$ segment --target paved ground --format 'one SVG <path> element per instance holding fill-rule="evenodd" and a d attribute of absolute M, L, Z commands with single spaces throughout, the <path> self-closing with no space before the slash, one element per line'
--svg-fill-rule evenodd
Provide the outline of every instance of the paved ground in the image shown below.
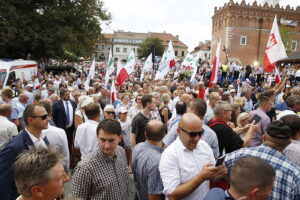
<path fill-rule="evenodd" d="M 136 191 L 134 182 L 133 178 L 133 174 L 129 174 L 129 186 L 128 184 L 129 190 L 129 200 L 134 200 L 135 193 Z M 70 197 L 71 191 L 71 181 L 72 177 L 73 176 L 69 175 L 70 180 L 69 182 L 65 184 L 65 198 Z"/>

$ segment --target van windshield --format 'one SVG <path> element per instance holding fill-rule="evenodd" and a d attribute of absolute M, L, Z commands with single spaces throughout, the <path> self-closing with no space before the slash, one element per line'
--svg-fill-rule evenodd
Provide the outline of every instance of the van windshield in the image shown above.
<path fill-rule="evenodd" d="M 4 83 L 6 76 L 7 72 L 2 72 L 4 71 L 0 72 L 0 82 L 1 80 L 3 84 Z"/>

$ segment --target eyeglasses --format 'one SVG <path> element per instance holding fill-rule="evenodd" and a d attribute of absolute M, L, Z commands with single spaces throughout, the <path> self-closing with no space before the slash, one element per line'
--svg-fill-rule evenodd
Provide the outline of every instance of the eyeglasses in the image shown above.
<path fill-rule="evenodd" d="M 32 116 L 32 118 L 38 118 L 39 117 L 43 120 L 47 119 L 48 118 L 48 114 L 44 114 L 46 115 L 38 116 Z"/>
<path fill-rule="evenodd" d="M 114 111 L 110 112 L 111 111 L 106 111 L 107 114 L 115 114 L 115 112 Z"/>
<path fill-rule="evenodd" d="M 179 129 L 186 133 L 192 138 L 195 138 L 198 134 L 200 138 L 203 134 L 204 132 L 203 128 L 201 131 L 197 132 L 191 132 L 193 131 L 189 132 L 184 129 L 179 127 Z"/>

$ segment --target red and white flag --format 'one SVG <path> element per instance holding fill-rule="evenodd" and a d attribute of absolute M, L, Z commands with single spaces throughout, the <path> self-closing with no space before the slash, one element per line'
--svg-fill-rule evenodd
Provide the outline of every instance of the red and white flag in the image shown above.
<path fill-rule="evenodd" d="M 120 60 L 118 60 L 117 67 L 117 71 L 116 78 L 118 76 L 121 70 L 124 66 L 122 64 Z"/>
<path fill-rule="evenodd" d="M 277 67 L 275 65 L 275 83 L 277 84 L 281 82 L 281 76 L 279 71 Z"/>
<path fill-rule="evenodd" d="M 159 66 L 158 70 L 155 77 L 155 80 L 159 80 L 164 79 L 167 74 L 168 74 L 170 68 L 174 67 L 175 65 L 175 55 L 173 47 L 171 40 L 170 39 L 167 51 L 163 54 L 160 65 Z"/>
<path fill-rule="evenodd" d="M 111 87 L 111 93 L 110 100 L 111 104 L 113 104 L 117 98 L 117 91 L 115 87 L 115 82 L 113 79 Z"/>
<path fill-rule="evenodd" d="M 116 85 L 122 86 L 123 84 L 134 70 L 134 68 L 136 64 L 134 52 L 132 49 L 131 53 L 130 53 L 125 65 L 124 66 L 121 70 L 117 77 L 116 81 Z"/>
<path fill-rule="evenodd" d="M 286 51 L 282 41 L 281 38 L 278 27 L 277 20 L 277 15 L 275 15 L 271 32 L 268 40 L 267 47 L 267 48 L 264 55 L 264 71 L 267 72 L 273 72 L 277 61 L 288 57 L 287 56 Z"/>
<path fill-rule="evenodd" d="M 216 54 L 213 60 L 213 64 L 210 77 L 209 88 L 211 88 L 213 84 L 213 83 L 217 83 L 218 77 L 218 73 L 220 66 L 219 61 L 220 57 L 221 41 L 222 40 L 219 40 L 216 52 Z"/>

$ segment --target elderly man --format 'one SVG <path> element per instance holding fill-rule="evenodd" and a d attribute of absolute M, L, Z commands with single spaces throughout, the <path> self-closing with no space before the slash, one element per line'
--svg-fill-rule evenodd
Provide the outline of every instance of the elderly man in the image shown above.
<path fill-rule="evenodd" d="M 65 172 L 63 166 L 61 162 L 62 158 L 57 152 L 52 149 L 38 148 L 33 148 L 20 154 L 17 159 L 13 166 L 15 175 L 15 181 L 17 188 L 21 195 L 17 200 L 32 200 L 36 199 L 51 200 L 63 197 L 64 195 L 64 184 L 69 180 L 68 176 Z"/>
<path fill-rule="evenodd" d="M 124 149 L 118 145 L 121 140 L 121 127 L 118 121 L 110 119 L 106 119 L 100 122 L 96 130 L 99 148 L 98 148 L 91 153 L 80 162 L 79 162 L 74 174 L 72 181 L 72 196 L 79 198 L 93 200 L 105 199 L 108 200 L 128 200 L 128 171 L 126 157 Z"/>
<path fill-rule="evenodd" d="M 107 104 L 104 108 L 104 118 L 107 119 L 114 119 L 116 114 L 115 111 L 115 109 L 113 105 L 109 104 L 108 106 Z"/>
<path fill-rule="evenodd" d="M 241 139 L 239 135 L 230 127 L 226 124 L 231 118 L 231 112 L 232 112 L 230 104 L 227 102 L 221 101 L 215 106 L 214 111 L 214 118 L 210 120 L 207 124 L 207 126 L 211 128 L 217 135 L 219 147 L 219 152 L 221 156 L 224 150 L 227 153 L 229 153 L 240 148 L 248 146 L 254 133 L 256 132 L 258 125 L 254 125 L 254 123 L 252 123 L 248 131 L 243 139 Z"/>
<path fill-rule="evenodd" d="M 289 96 L 286 100 L 286 102 L 288 109 L 283 111 L 277 115 L 277 119 L 279 119 L 286 115 L 291 115 L 289 114 L 296 115 L 297 115 L 298 112 L 300 112 L 300 96 L 298 95 L 291 95 L 293 96 Z"/>
<path fill-rule="evenodd" d="M 163 187 L 158 168 L 161 155 L 163 151 L 163 146 L 162 139 L 165 133 L 164 125 L 161 121 L 155 120 L 150 120 L 147 125 L 145 129 L 146 141 L 138 144 L 134 148 L 132 154 L 132 165 L 134 176 L 138 192 L 138 196 L 140 200 L 155 199 L 163 199 Z"/>
<path fill-rule="evenodd" d="M 23 116 L 26 128 L 22 131 L 8 143 L 2 152 L 0 152 L 0 196 L 2 199 L 9 200 L 11 199 L 14 200 L 18 197 L 18 195 L 13 178 L 14 174 L 11 168 L 12 164 L 15 162 L 16 158 L 21 152 L 30 148 L 30 146 L 41 147 L 46 147 L 47 144 L 49 144 L 48 140 L 42 135 L 42 130 L 47 129 L 49 120 L 48 114 L 44 107 L 35 104 L 31 104 L 25 108 Z"/>
<path fill-rule="evenodd" d="M 290 144 L 291 136 L 293 132 L 289 126 L 279 119 L 278 121 L 274 121 L 267 126 L 266 133 L 264 136 L 264 143 L 260 146 L 249 148 L 244 148 L 231 153 L 226 156 L 225 160 L 225 164 L 229 170 L 230 170 L 236 161 L 240 158 L 246 156 L 252 156 L 260 158 L 266 161 L 273 167 L 276 172 L 275 182 L 273 187 L 271 196 L 268 200 L 276 200 L 280 199 L 289 200 L 300 200 L 300 168 L 295 164 L 288 160 L 288 158 L 283 155 L 282 151 Z"/>
<path fill-rule="evenodd" d="M 217 92 L 211 92 L 208 97 L 209 101 L 208 105 L 207 106 L 207 110 L 205 115 L 203 119 L 203 123 L 205 124 L 214 117 L 214 113 L 213 110 L 215 106 L 221 99 L 221 97 L 219 93 Z"/>
<path fill-rule="evenodd" d="M 7 104 L 1 104 L 0 107 L 0 125 L 1 123 L 0 130 L 0 151 L 2 151 L 5 147 L 8 142 L 15 136 L 17 135 L 18 131 L 16 125 L 8 120 L 8 119 L 11 115 L 12 111 L 12 109 L 11 105 Z"/>
<path fill-rule="evenodd" d="M 199 117 L 192 113 L 188 113 L 181 116 L 178 126 L 178 137 L 171 145 L 166 148 L 162 155 L 159 167 L 160 173 L 164 188 L 164 194 L 170 199 L 184 199 L 182 198 L 193 200 L 202 200 L 209 190 L 209 180 L 215 178 L 219 175 L 224 175 L 227 169 L 222 166 L 214 167 L 215 161 L 212 149 L 208 145 L 208 144 L 200 139 L 204 132 L 202 128 L 202 123 Z"/>

